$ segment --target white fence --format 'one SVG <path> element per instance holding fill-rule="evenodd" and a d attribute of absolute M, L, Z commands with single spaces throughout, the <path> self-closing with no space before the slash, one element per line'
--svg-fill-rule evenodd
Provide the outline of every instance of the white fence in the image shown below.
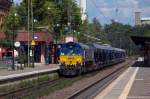
<path fill-rule="evenodd" d="M 0 68 L 8 68 L 12 66 L 13 62 L 12 58 L 3 58 L 5 59 L 0 59 Z"/>

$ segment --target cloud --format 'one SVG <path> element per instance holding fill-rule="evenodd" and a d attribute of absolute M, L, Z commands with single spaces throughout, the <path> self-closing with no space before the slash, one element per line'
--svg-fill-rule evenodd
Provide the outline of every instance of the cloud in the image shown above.
<path fill-rule="evenodd" d="M 140 12 L 141 10 L 141 16 L 144 17 L 150 17 L 150 7 L 144 7 L 142 8 L 141 8 Z"/>
<path fill-rule="evenodd" d="M 98 7 L 98 8 L 100 10 L 99 14 L 100 13 L 104 14 L 107 18 L 112 19 L 116 19 L 121 21 L 119 22 L 122 22 L 126 24 L 131 23 L 129 24 L 134 24 L 134 12 L 139 10 L 140 1 L 138 0 L 94 0 L 96 3 Z M 88 8 L 89 9 L 88 11 L 92 11 L 88 13 L 98 13 L 97 11 L 99 10 L 96 10 L 95 9 L 97 9 L 96 6 L 94 9 L 94 10 L 92 10 L 90 9 L 92 8 Z M 100 22 L 104 23 L 103 19 L 104 21 L 105 19 L 103 15 L 100 15 L 99 19 L 100 17 L 102 21 Z M 87 0 L 89 1 L 91 0 Z"/>
<path fill-rule="evenodd" d="M 21 0 L 14 0 L 15 3 L 19 3 L 23 1 Z"/>
<path fill-rule="evenodd" d="M 116 19 L 120 21 L 118 22 L 123 22 L 125 24 L 129 24 L 133 25 L 134 23 L 134 12 L 137 11 L 141 11 L 142 13 L 142 17 L 150 17 L 150 0 L 87 0 L 87 9 L 88 13 L 87 11 L 89 18 L 89 20 L 92 20 L 92 18 L 97 17 L 103 25 L 104 24 L 109 23 L 111 22 L 107 20 Z M 17 3 L 19 3 L 23 0 L 13 0 Z M 97 7 L 91 2 L 95 1 L 97 6 Z M 76 0 L 78 4 L 80 0 Z M 119 10 L 116 10 L 117 9 Z"/>

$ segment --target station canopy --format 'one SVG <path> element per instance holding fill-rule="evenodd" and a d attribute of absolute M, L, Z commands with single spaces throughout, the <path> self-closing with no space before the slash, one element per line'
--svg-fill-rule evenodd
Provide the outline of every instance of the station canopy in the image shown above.
<path fill-rule="evenodd" d="M 145 45 L 149 45 L 150 43 L 150 37 L 140 36 L 131 36 L 131 38 L 135 44 L 139 47 L 144 47 Z"/>
<path fill-rule="evenodd" d="M 144 65 L 142 66 L 146 66 L 150 67 L 150 37 L 138 36 L 132 36 L 131 38 L 136 45 L 141 48 L 142 48 L 144 57 Z"/>

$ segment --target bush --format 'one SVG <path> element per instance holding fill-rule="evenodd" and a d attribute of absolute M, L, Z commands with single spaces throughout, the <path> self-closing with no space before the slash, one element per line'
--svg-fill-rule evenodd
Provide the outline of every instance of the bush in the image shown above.
<path fill-rule="evenodd" d="M 0 42 L 0 46 L 3 47 L 10 47 L 12 44 L 13 43 L 9 40 L 5 39 L 1 39 Z"/>
<path fill-rule="evenodd" d="M 28 62 L 27 59 L 27 55 L 25 54 L 21 54 L 17 57 L 17 61 L 22 64 L 24 64 Z"/>

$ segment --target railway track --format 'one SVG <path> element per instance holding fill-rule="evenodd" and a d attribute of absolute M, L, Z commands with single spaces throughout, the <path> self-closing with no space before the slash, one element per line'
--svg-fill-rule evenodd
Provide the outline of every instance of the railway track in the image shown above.
<path fill-rule="evenodd" d="M 37 71 L 29 72 L 18 74 L 14 74 L 6 76 L 0 78 L 0 85 L 8 83 L 12 82 L 10 83 L 14 82 L 21 81 L 19 80 L 31 79 L 35 77 L 37 77 L 41 75 L 41 76 L 44 75 L 48 74 L 57 73 L 58 72 L 58 68 L 52 70 L 51 69 L 45 70 L 41 70 Z"/>
<path fill-rule="evenodd" d="M 114 80 L 124 71 L 127 67 L 127 65 L 131 65 L 131 64 L 129 61 L 126 65 L 126 66 L 123 66 L 117 69 L 103 78 L 96 81 L 91 84 L 90 85 L 80 89 L 80 90 L 65 98 L 68 99 L 92 99 L 105 88 Z"/>
<path fill-rule="evenodd" d="M 74 98 L 81 99 L 88 99 L 87 97 L 91 98 L 95 96 L 97 94 L 95 93 L 96 94 L 92 94 L 94 96 L 90 96 L 92 95 L 90 94 L 88 96 L 87 93 L 91 93 L 92 92 L 86 92 L 92 89 L 90 88 L 94 88 L 91 90 L 95 90 L 94 85 L 97 89 L 96 90 L 100 90 L 97 92 L 98 93 L 103 89 L 115 79 L 119 76 L 120 73 L 122 73 L 123 69 L 124 71 L 127 66 L 123 66 L 119 68 L 110 74 L 108 75 L 104 78 L 97 81 L 93 83 L 89 86 L 85 87 L 78 91 L 72 94 L 72 95 L 66 98 L 71 99 L 76 99 Z M 0 93 L 0 99 L 20 99 L 24 97 L 31 96 L 35 90 L 39 90 L 39 88 L 43 88 L 41 87 L 46 88 L 48 86 L 52 87 L 57 85 L 54 85 L 58 82 L 65 80 L 66 78 L 61 77 L 59 78 L 51 81 L 47 81 L 40 83 L 39 82 L 37 86 L 34 86 L 26 87 L 15 90 L 4 93 Z M 124 65 L 129 65 L 129 62 L 128 62 Z M 100 84 L 99 86 L 99 82 L 101 82 Z"/>
<path fill-rule="evenodd" d="M 38 90 L 39 87 L 53 86 L 55 83 L 60 81 L 64 79 L 65 78 L 61 77 L 59 78 L 51 81 L 47 81 L 39 83 L 38 82 L 38 86 L 33 86 L 22 88 L 21 88 L 11 91 L 4 93 L 0 93 L 0 99 L 20 99 L 24 97 L 29 96 L 33 93 L 31 92 L 34 92 L 34 90 Z"/>

